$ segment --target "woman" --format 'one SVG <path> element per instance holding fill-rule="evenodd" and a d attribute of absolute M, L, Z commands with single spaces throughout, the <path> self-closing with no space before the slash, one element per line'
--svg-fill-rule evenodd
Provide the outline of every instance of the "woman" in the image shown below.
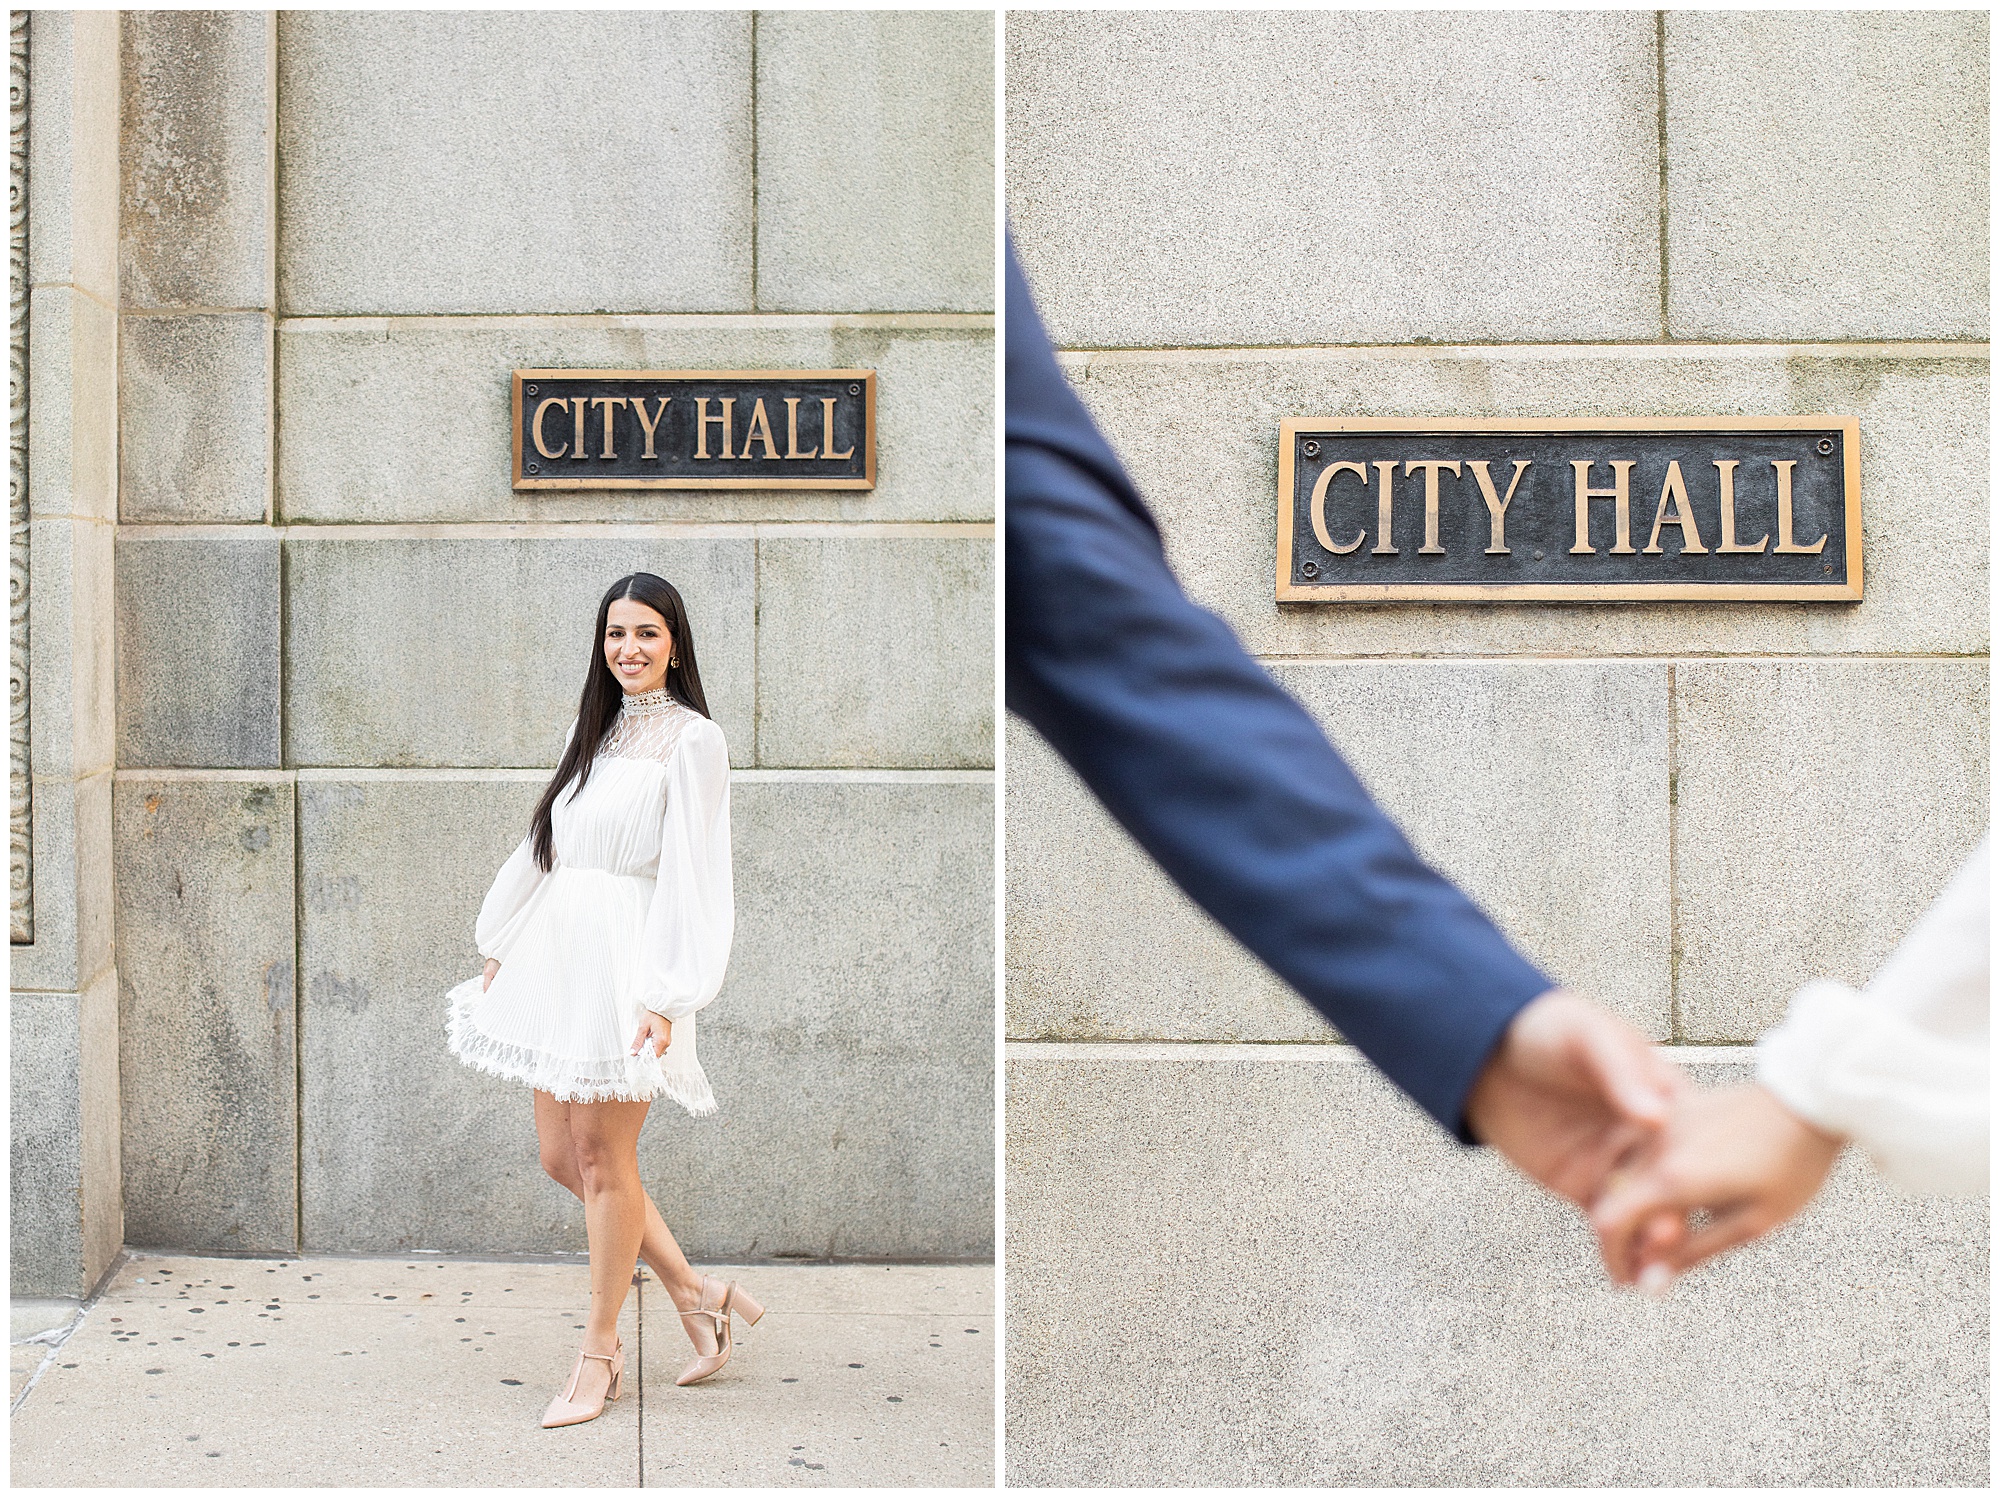
<path fill-rule="evenodd" d="M 665 1094 L 697 1116 L 714 1111 L 714 1099 L 696 1056 L 694 1015 L 720 988 L 733 932 L 726 745 L 707 712 L 683 600 L 669 582 L 637 572 L 614 583 L 597 611 L 597 636 L 578 710 L 558 766 L 534 811 L 528 836 L 504 864 L 481 908 L 475 932 L 485 974 L 451 990 L 447 1026 L 450 1048 L 468 1065 L 531 1085 L 543 1168 L 584 1202 L 590 1256 L 591 1303 L 582 1346 L 570 1377 L 542 1417 L 544 1428 L 587 1422 L 621 1392 L 624 1361 L 616 1324 L 637 1258 L 643 1256 L 678 1308 L 698 1355 L 676 1382 L 689 1385 L 719 1370 L 731 1355 L 731 1312 L 754 1324 L 763 1311 L 740 1287 L 693 1271 L 640 1182 L 635 1146 L 652 1098 Z"/>

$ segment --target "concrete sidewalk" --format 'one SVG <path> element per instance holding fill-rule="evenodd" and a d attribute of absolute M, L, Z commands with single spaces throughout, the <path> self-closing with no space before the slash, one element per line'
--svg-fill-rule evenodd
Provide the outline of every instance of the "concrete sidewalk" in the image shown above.
<path fill-rule="evenodd" d="M 722 1374 L 684 1390 L 672 1382 L 692 1354 L 670 1302 L 648 1274 L 632 1293 L 622 1319 L 628 1362 L 625 1396 L 588 1425 L 543 1432 L 538 1416 L 570 1369 L 589 1293 L 585 1265 L 478 1261 L 431 1256 L 265 1260 L 133 1252 L 96 1301 L 72 1313 L 60 1302 L 15 1303 L 11 1446 L 13 1486 L 990 1486 L 994 1480 L 994 1274 L 989 1266 L 758 1266 L 710 1271 L 742 1279 L 768 1309 L 757 1328 L 737 1327 L 737 1353 Z M 72 1323 L 60 1344 L 24 1340 L 65 1317 Z"/>

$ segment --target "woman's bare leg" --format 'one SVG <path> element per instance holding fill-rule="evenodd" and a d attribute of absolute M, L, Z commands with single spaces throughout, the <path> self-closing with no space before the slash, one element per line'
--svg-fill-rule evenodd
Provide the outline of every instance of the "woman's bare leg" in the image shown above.
<path fill-rule="evenodd" d="M 650 1267 L 679 1309 L 689 1309 L 700 1303 L 701 1277 L 688 1261 L 649 1195 L 645 1199 L 646 1224 L 638 1255 Z M 534 1117 L 544 1172 L 582 1200 L 585 1189 L 570 1133 L 569 1110 L 573 1105 L 558 1100 L 544 1091 L 534 1090 Z"/>

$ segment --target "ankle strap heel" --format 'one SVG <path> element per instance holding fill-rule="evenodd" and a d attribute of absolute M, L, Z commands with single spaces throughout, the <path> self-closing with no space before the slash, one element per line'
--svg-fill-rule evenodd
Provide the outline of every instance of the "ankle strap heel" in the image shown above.
<path fill-rule="evenodd" d="M 703 1276 L 700 1302 L 696 1308 L 679 1312 L 685 1323 L 708 1320 L 716 1343 L 716 1352 L 698 1355 L 677 1378 L 677 1385 L 686 1386 L 710 1377 L 727 1363 L 733 1351 L 731 1314 L 741 1315 L 748 1324 L 754 1325 L 764 1315 L 764 1308 L 734 1282 L 725 1282 L 713 1276 Z"/>

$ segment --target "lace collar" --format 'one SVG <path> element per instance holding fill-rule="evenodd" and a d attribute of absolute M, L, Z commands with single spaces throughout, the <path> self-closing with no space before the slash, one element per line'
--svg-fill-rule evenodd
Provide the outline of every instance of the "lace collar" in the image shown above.
<path fill-rule="evenodd" d="M 663 686 L 652 691 L 636 694 L 626 694 L 620 707 L 623 714 L 637 716 L 652 716 L 678 705 L 668 689 Z"/>

